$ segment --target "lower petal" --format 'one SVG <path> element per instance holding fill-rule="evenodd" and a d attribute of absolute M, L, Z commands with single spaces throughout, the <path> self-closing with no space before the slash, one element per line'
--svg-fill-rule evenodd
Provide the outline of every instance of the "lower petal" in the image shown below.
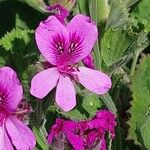
<path fill-rule="evenodd" d="M 31 84 L 31 86 L 30 93 L 34 96 L 41 99 L 42 98 L 46 96 L 56 85 L 59 78 L 59 73 L 57 69 L 58 68 L 52 68 L 42 71 L 33 77 Z"/>
<path fill-rule="evenodd" d="M 31 150 L 35 147 L 36 141 L 33 133 L 32 132 L 27 126 L 17 119 L 13 117 L 9 117 L 8 119 L 7 117 L 6 124 L 6 128 L 10 138 L 11 138 L 11 140 L 16 149 L 21 150 Z"/>
<path fill-rule="evenodd" d="M 105 74 L 100 71 L 95 70 L 88 68 L 84 67 L 80 67 L 79 66 L 78 71 L 74 72 L 74 74 L 78 81 L 89 90 L 97 94 L 105 94 L 111 87 L 111 80 L 109 76 Z"/>
<path fill-rule="evenodd" d="M 84 148 L 84 143 L 81 137 L 77 135 L 75 135 L 75 134 L 71 132 L 67 132 L 66 135 L 67 137 L 69 142 L 71 143 L 75 150 L 83 150 Z"/>
<path fill-rule="evenodd" d="M 9 138 L 8 138 L 7 134 L 5 130 L 4 123 L 1 127 L 0 125 L 0 149 L 3 150 L 13 150 L 13 148 Z"/>
<path fill-rule="evenodd" d="M 61 75 L 59 79 L 59 80 L 56 91 L 56 102 L 60 108 L 61 107 L 64 111 L 69 111 L 75 107 L 76 105 L 76 100 L 75 91 L 73 83 L 68 76 L 65 76 Z"/>

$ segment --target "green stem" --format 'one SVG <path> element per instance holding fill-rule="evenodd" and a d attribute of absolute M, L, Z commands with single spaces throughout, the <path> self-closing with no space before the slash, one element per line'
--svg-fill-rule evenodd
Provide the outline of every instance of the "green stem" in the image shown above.
<path fill-rule="evenodd" d="M 107 1 L 108 0 L 91 0 L 90 7 L 90 13 L 93 20 L 95 20 L 98 26 L 99 28 L 100 26 L 100 32 L 102 35 L 102 30 L 104 30 L 107 17 L 108 17 L 109 11 L 109 7 Z"/>
<path fill-rule="evenodd" d="M 119 117 L 118 115 L 117 121 L 116 134 L 116 135 L 113 146 L 112 147 L 113 150 L 122 150 L 123 149 L 122 140 L 121 130 Z"/>
<path fill-rule="evenodd" d="M 37 125 L 40 126 L 42 125 L 43 114 L 42 105 L 42 101 L 37 101 L 37 105 L 36 116 L 38 122 Z"/>
<path fill-rule="evenodd" d="M 108 150 L 112 150 L 112 140 L 110 136 L 110 133 L 109 136 L 109 141 Z"/>
<path fill-rule="evenodd" d="M 131 68 L 130 75 L 133 76 L 135 71 L 136 66 L 139 55 L 138 51 L 137 53 L 136 51 L 135 56 L 133 59 L 132 65 Z"/>
<path fill-rule="evenodd" d="M 87 0 L 78 0 L 78 4 L 80 13 L 82 13 L 88 15 L 89 15 L 89 9 L 88 4 L 89 6 L 89 1 Z"/>
<path fill-rule="evenodd" d="M 99 33 L 100 33 L 100 37 L 102 37 L 104 33 L 105 25 L 107 17 L 108 17 L 109 9 L 108 5 L 106 0 L 91 0 L 90 3 L 90 15 L 92 19 L 93 20 L 95 21 L 98 27 Z M 98 38 L 98 40 L 95 45 L 94 50 L 94 58 L 96 66 L 97 69 L 101 70 L 102 56 L 101 57 L 100 46 L 100 38 Z"/>

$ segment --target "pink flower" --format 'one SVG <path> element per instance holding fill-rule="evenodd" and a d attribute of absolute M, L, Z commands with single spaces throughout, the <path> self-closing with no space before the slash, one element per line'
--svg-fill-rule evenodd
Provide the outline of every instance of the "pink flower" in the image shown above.
<path fill-rule="evenodd" d="M 95 117 L 87 123 L 88 129 L 86 130 L 87 136 L 84 137 L 88 137 L 86 139 L 87 146 L 93 145 L 98 141 L 100 141 L 101 144 L 100 145 L 102 150 L 106 150 L 106 143 L 105 136 L 106 132 L 110 133 L 112 139 L 114 139 L 115 135 L 115 127 L 117 124 L 115 120 L 116 116 L 112 113 L 111 112 L 106 110 L 102 110 L 97 112 Z"/>
<path fill-rule="evenodd" d="M 65 20 L 69 15 L 69 11 L 62 6 L 58 4 L 53 5 L 49 6 L 46 8 L 47 11 L 52 13 L 62 24 L 65 24 Z M 89 55 L 84 58 L 83 59 L 82 61 L 86 67 L 88 67 L 92 69 L 96 68 L 95 67 L 94 61 L 91 52 Z"/>
<path fill-rule="evenodd" d="M 82 150 L 84 147 L 84 143 L 81 137 L 76 134 L 77 133 L 78 125 L 76 122 L 72 121 L 65 121 L 61 119 L 57 119 L 56 122 L 56 124 L 52 126 L 50 133 L 48 137 L 48 142 L 51 144 L 53 141 L 53 139 L 58 140 L 60 138 L 64 140 L 70 141 L 68 142 L 73 146 L 75 150 Z"/>
<path fill-rule="evenodd" d="M 65 111 L 69 111 L 76 106 L 76 101 L 75 90 L 73 81 L 77 81 L 81 83 L 84 87 L 93 92 L 97 94 L 103 94 L 107 92 L 111 87 L 111 82 L 110 77 L 103 73 L 97 70 L 90 69 L 82 66 L 77 67 L 76 64 L 77 63 L 84 58 L 89 55 L 96 41 L 98 33 L 96 25 L 89 19 L 91 18 L 79 14 L 74 17 L 66 27 L 54 16 L 50 16 L 46 21 L 42 21 L 38 27 L 35 34 L 37 46 L 42 54 L 53 67 L 42 71 L 33 77 L 31 84 L 31 88 L 30 90 L 31 94 L 38 98 L 42 99 L 57 85 L 56 91 L 56 95 L 55 99 L 57 104 Z"/>
<path fill-rule="evenodd" d="M 19 149 L 24 150 L 32 150 L 35 146 L 35 139 L 33 134 L 31 130 L 25 125 L 20 121 L 19 121 L 15 115 L 15 112 L 20 101 L 22 97 L 23 91 L 22 87 L 18 79 L 16 74 L 11 68 L 7 67 L 2 67 L 4 68 L 0 68 L 0 148 L 3 150 L 11 150 L 15 149 L 12 147 L 14 147 L 19 150 Z"/>
<path fill-rule="evenodd" d="M 93 149 L 106 150 L 106 141 L 105 136 L 106 138 L 106 133 L 110 133 L 111 137 L 111 139 L 114 139 L 115 135 L 115 127 L 117 124 L 115 120 L 116 118 L 116 116 L 109 111 L 105 110 L 101 110 L 103 111 L 98 111 L 95 117 L 90 120 L 77 122 L 73 121 L 66 121 L 62 119 L 58 119 L 56 120 L 56 124 L 51 127 L 50 133 L 48 137 L 48 141 L 51 145 L 52 144 L 59 139 L 61 141 L 69 142 L 75 150 L 86 150 Z"/>

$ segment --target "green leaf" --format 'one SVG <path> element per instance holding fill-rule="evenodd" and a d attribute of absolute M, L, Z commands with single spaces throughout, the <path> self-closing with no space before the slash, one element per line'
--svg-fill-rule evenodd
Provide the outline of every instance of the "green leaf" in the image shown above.
<path fill-rule="evenodd" d="M 62 114 L 65 117 L 70 119 L 79 121 L 81 120 L 85 120 L 89 119 L 93 117 L 97 111 L 97 110 L 101 108 L 103 104 L 98 95 L 93 94 L 88 92 L 89 91 L 84 91 L 84 96 L 82 96 L 78 95 L 77 98 L 77 103 L 78 103 L 74 109 L 68 112 L 64 112 L 62 111 L 58 113 Z"/>
<path fill-rule="evenodd" d="M 87 118 L 84 113 L 83 115 L 80 111 L 81 110 L 79 110 L 75 108 L 74 109 L 68 112 L 59 112 L 60 114 L 69 119 L 79 121 L 84 120 L 88 119 Z"/>
<path fill-rule="evenodd" d="M 47 7 L 44 1 L 42 0 L 18 0 L 26 3 L 28 4 L 28 5 L 41 12 L 44 13 L 46 12 L 46 7 Z"/>
<path fill-rule="evenodd" d="M 36 139 L 37 142 L 42 149 L 43 150 L 49 150 L 47 141 L 42 132 L 35 127 L 33 127 L 33 132 L 35 133 Z"/>
<path fill-rule="evenodd" d="M 133 62 L 132 62 L 130 74 L 131 76 L 134 75 L 135 69 L 138 59 L 139 56 L 142 52 L 149 44 L 150 43 L 148 38 L 148 34 L 144 32 L 140 32 L 142 33 L 139 33 L 139 36 L 138 34 L 135 42 L 134 42 L 131 48 L 135 51 L 134 54 Z"/>
<path fill-rule="evenodd" d="M 8 1 L 6 0 L 0 0 L 0 3 L 4 1 Z"/>
<path fill-rule="evenodd" d="M 82 13 L 88 15 L 89 15 L 89 1 L 87 0 L 77 0 L 79 8 L 80 13 Z"/>
<path fill-rule="evenodd" d="M 132 78 L 132 82 L 131 89 L 133 93 L 132 95 L 133 101 L 132 99 L 131 106 L 132 106 L 129 111 L 131 117 L 128 123 L 130 127 L 129 130 L 129 137 L 127 138 L 135 140 L 136 143 L 142 143 L 142 141 L 140 137 L 141 133 L 140 132 L 140 128 L 145 124 L 148 119 L 147 115 L 149 111 L 150 101 L 150 63 L 150 56 L 145 56 L 142 60 L 136 72 Z"/>
<path fill-rule="evenodd" d="M 13 49 L 15 40 L 24 40 L 22 41 L 26 44 L 28 44 L 29 40 L 29 34 L 33 34 L 34 32 L 31 30 L 14 29 L 13 29 L 11 32 L 7 32 L 0 40 L 0 46 L 1 46 L 6 50 L 8 51 Z M 20 48 L 21 50 L 21 47 Z"/>
<path fill-rule="evenodd" d="M 117 110 L 115 105 L 112 99 L 108 93 L 105 94 L 99 97 L 103 100 L 103 101 L 109 110 L 113 112 L 115 114 L 117 114 Z"/>
<path fill-rule="evenodd" d="M 131 7 L 133 5 L 139 1 L 140 0 L 127 0 L 126 3 L 127 8 Z"/>
<path fill-rule="evenodd" d="M 94 63 L 97 69 L 101 69 L 101 57 L 99 44 L 99 40 L 97 40 L 93 49 Z M 91 0 L 90 3 L 90 13 L 91 19 L 95 21 L 96 25 L 98 25 L 99 21 L 98 16 L 97 18 L 98 14 L 98 10 L 97 6 L 98 8 L 96 1 L 97 3 L 97 0 L 95 1 Z"/>
<path fill-rule="evenodd" d="M 140 128 L 141 134 L 143 139 L 144 145 L 148 150 L 150 149 L 150 140 L 149 142 L 150 138 L 150 116 L 149 118 L 146 122 L 141 128 L 141 130 Z"/>
<path fill-rule="evenodd" d="M 90 118 L 94 116 L 98 109 L 99 108 L 103 105 L 102 104 L 100 100 L 98 95 L 92 94 L 90 95 L 88 95 L 85 97 L 83 99 L 82 105 L 84 109 L 88 112 Z"/>
<path fill-rule="evenodd" d="M 128 26 L 129 21 L 128 17 L 129 13 L 128 15 L 128 10 L 124 1 L 122 0 L 112 0 L 111 3 L 110 11 L 108 17 L 106 25 L 107 30 L 108 28 L 112 28 L 125 27 L 127 24 Z"/>
<path fill-rule="evenodd" d="M 71 10 L 73 7 L 75 3 L 75 0 L 60 0 L 62 1 L 58 0 L 50 0 L 50 5 L 60 4 L 60 5 L 64 7 L 68 10 Z"/>
<path fill-rule="evenodd" d="M 6 63 L 3 57 L 1 55 L 0 57 L 0 67 L 5 66 Z"/>
<path fill-rule="evenodd" d="M 128 37 L 127 32 L 122 30 L 123 29 L 118 29 L 114 30 L 110 29 L 106 31 L 102 40 L 101 44 L 101 48 L 102 56 L 104 61 L 108 67 L 112 65 L 114 63 L 118 61 L 122 58 L 123 58 L 126 53 L 125 53 L 129 47 L 131 43 L 131 39 Z"/>
<path fill-rule="evenodd" d="M 108 16 L 109 12 L 109 7 L 107 1 L 108 0 L 90 0 L 90 14 L 94 21 L 95 20 L 98 26 L 99 24 L 102 25 L 106 20 Z M 101 28 L 102 30 L 102 27 Z"/>
<path fill-rule="evenodd" d="M 134 16 L 137 20 L 138 18 L 138 21 L 142 23 L 143 25 L 144 23 L 145 30 L 146 32 L 150 32 L 150 12 L 149 3 L 150 1 L 148 0 L 141 0 L 141 1 L 137 7 L 136 6 L 133 12 L 132 11 L 132 16 Z"/>

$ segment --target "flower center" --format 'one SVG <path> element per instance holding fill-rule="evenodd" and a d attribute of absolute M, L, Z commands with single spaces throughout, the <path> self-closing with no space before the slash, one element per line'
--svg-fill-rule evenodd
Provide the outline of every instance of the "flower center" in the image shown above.
<path fill-rule="evenodd" d="M 68 74 L 72 75 L 72 72 L 76 71 L 78 69 L 74 66 L 66 65 L 60 65 L 62 66 L 57 66 L 60 73 Z"/>
<path fill-rule="evenodd" d="M 0 91 L 0 106 L 3 104 L 5 97 Z"/>
<path fill-rule="evenodd" d="M 5 118 L 7 118 L 8 114 L 8 112 L 3 108 L 1 104 L 0 105 L 0 127 L 2 125 Z"/>
<path fill-rule="evenodd" d="M 8 115 L 8 113 L 3 106 L 4 101 L 5 97 L 1 91 L 0 93 L 0 127 L 2 125 L 4 120 Z"/>

